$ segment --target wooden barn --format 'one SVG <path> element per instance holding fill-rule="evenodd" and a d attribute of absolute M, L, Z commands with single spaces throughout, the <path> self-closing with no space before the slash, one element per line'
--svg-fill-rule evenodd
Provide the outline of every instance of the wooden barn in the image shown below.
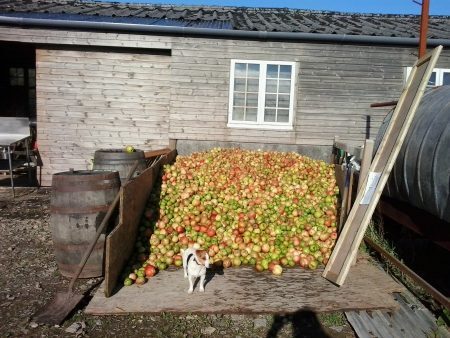
<path fill-rule="evenodd" d="M 90 166 L 95 150 L 102 148 L 122 148 L 128 144 L 145 150 L 168 146 L 170 138 L 177 140 L 177 149 L 181 154 L 218 146 L 233 146 L 297 151 L 317 158 L 328 159 L 335 135 L 343 140 L 360 142 L 367 138 L 374 138 L 387 110 L 370 108 L 371 103 L 398 99 L 410 66 L 416 61 L 420 18 L 412 15 L 373 15 L 281 9 L 214 7 L 182 7 L 74 1 L 16 1 L 0 1 L 0 77 L 1 116 L 25 116 L 36 121 L 38 149 L 43 161 L 41 185 L 50 185 L 52 174 L 70 168 L 85 169 Z M 444 49 L 429 86 L 450 84 L 450 17 L 432 16 L 429 21 L 428 46 L 444 45 Z"/>

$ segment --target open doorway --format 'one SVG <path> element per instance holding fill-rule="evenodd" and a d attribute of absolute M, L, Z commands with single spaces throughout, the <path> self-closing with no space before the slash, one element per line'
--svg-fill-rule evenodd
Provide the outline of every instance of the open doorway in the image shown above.
<path fill-rule="evenodd" d="M 25 118 L 29 120 L 31 138 L 28 143 L 32 155 L 35 154 L 32 150 L 34 147 L 36 139 L 36 59 L 35 46 L 29 44 L 5 42 L 0 42 L 0 100 L 1 104 L 0 113 L 0 121 L 4 119 L 3 123 L 5 127 L 11 123 L 6 120 L 9 119 Z M 9 169 L 14 168 L 13 174 L 15 186 L 23 186 L 36 185 L 36 169 L 37 164 L 36 157 L 31 155 L 33 174 L 29 175 L 29 165 L 24 141 L 12 144 L 9 149 L 6 144 L 0 145 L 0 171 L 3 175 L 0 176 L 0 186 L 5 185 L 9 185 L 11 175 Z M 8 148 L 15 163 L 11 166 L 8 160 Z M 6 130 L 6 134 L 10 133 L 14 134 L 14 130 Z M 5 132 L 5 128 L 0 129 Z M 26 176 L 21 174 L 26 172 Z"/>
<path fill-rule="evenodd" d="M 0 100 L 2 103 L 2 108 L 0 111 L 0 116 L 11 117 L 28 117 L 30 121 L 35 122 L 36 116 L 36 66 L 35 47 L 29 44 L 7 43 L 0 43 Z"/>

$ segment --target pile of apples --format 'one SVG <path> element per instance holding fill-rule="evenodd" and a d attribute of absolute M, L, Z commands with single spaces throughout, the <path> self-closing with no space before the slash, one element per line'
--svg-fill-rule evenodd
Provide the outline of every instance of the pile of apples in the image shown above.
<path fill-rule="evenodd" d="M 293 153 L 215 148 L 207 152 L 195 153 L 189 156 L 179 156 L 174 164 L 165 166 L 161 184 L 154 188 L 140 226 L 139 238 L 136 243 L 136 252 L 129 267 L 125 272 L 125 285 L 144 283 L 146 278 L 152 277 L 158 270 L 163 270 L 172 265 L 182 266 L 181 250 L 193 246 L 208 250 L 211 263 L 219 264 L 225 268 L 251 264 L 258 271 L 270 270 L 275 274 L 281 274 L 283 267 L 298 266 L 315 270 L 320 264 L 326 264 L 337 237 L 336 210 L 338 189 L 336 185 L 333 165 Z"/>

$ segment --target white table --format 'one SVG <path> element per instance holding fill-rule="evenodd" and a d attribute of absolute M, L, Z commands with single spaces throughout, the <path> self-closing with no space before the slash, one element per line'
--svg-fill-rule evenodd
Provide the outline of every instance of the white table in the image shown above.
<path fill-rule="evenodd" d="M 20 142 L 24 142 L 26 149 L 26 155 L 28 167 L 28 171 L 29 179 L 31 179 L 31 175 L 29 145 L 30 136 L 29 119 L 27 118 L 5 117 L 0 117 L 0 148 L 5 148 L 7 151 L 9 166 L 9 171 L 11 182 L 11 186 L 14 198 L 15 196 L 14 182 L 13 171 L 13 165 L 11 155 L 12 151 L 11 150 L 12 146 Z"/>

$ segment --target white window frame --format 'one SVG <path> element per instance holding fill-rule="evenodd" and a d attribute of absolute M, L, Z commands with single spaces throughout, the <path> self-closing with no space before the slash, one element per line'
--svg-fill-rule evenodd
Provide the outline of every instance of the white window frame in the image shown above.
<path fill-rule="evenodd" d="M 443 79 L 444 73 L 450 73 L 450 69 L 442 68 L 435 68 L 434 67 L 433 72 L 436 72 L 436 82 L 435 86 L 426 86 L 429 87 L 435 87 L 442 86 L 443 84 Z M 413 67 L 406 67 L 405 78 L 405 83 L 406 83 L 411 72 L 412 68 Z"/>
<path fill-rule="evenodd" d="M 296 62 L 276 61 L 244 60 L 232 59 L 230 66 L 229 104 L 228 115 L 228 122 L 227 127 L 234 128 L 247 128 L 260 129 L 283 130 L 293 130 L 293 123 L 295 118 L 294 114 L 295 90 L 296 85 L 295 81 L 297 72 Z M 234 93 L 235 67 L 236 63 L 259 64 L 260 66 L 258 97 L 258 102 L 257 121 L 232 121 Z M 264 115 L 266 87 L 267 64 L 282 65 L 287 65 L 291 66 L 291 83 L 289 109 L 289 122 L 264 122 Z"/>

